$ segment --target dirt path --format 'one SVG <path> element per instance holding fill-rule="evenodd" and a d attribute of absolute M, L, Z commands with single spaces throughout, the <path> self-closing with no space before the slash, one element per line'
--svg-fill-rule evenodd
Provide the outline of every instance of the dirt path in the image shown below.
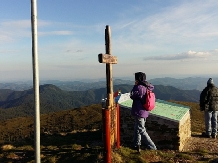
<path fill-rule="evenodd" d="M 214 139 L 215 138 L 206 138 L 201 136 L 201 133 L 196 133 L 192 134 L 192 138 L 191 136 L 187 141 L 187 142 L 183 149 L 184 152 L 191 151 L 195 151 L 199 150 L 201 151 L 205 150 L 205 151 L 214 153 L 218 152 L 218 138 Z"/>

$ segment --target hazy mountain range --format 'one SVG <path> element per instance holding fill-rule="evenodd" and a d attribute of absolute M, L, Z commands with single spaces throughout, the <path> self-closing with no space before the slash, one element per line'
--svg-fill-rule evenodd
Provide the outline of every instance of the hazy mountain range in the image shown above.
<path fill-rule="evenodd" d="M 45 113 L 59 111 L 63 110 L 76 108 L 93 104 L 100 104 L 102 99 L 106 97 L 107 92 L 105 86 L 101 88 L 91 89 L 83 91 L 68 91 L 61 89 L 54 85 L 50 84 L 40 85 L 40 112 Z M 0 89 L 0 120 L 21 116 L 25 116 L 34 115 L 34 92 L 32 88 L 27 90 L 21 91 L 16 91 L 8 89 Z M 192 102 L 199 102 L 200 91 L 196 90 L 181 90 L 171 86 L 155 85 L 155 90 L 156 98 L 164 100 L 172 100 Z M 130 92 L 132 88 L 132 84 L 120 84 L 118 85 L 114 85 L 114 92 L 119 89 L 120 89 L 122 93 Z M 101 86 L 100 83 L 96 83 L 91 86 L 94 87 Z M 79 88 L 83 87 L 84 83 L 77 83 Z"/>
<path fill-rule="evenodd" d="M 197 90 L 202 91 L 202 90 L 206 85 L 208 78 L 192 77 L 182 79 L 178 79 L 167 77 L 163 78 L 157 78 L 149 80 L 148 81 L 154 85 L 172 86 L 179 89 L 184 90 Z M 91 89 L 105 88 L 106 86 L 106 81 L 104 80 L 95 81 L 91 80 L 71 81 L 70 81 L 48 80 L 46 81 L 40 81 L 40 85 L 48 84 L 52 84 L 57 86 L 58 87 L 63 90 L 70 91 L 83 91 Z M 27 81 L 29 82 L 14 82 L 0 83 L 0 89 L 9 89 L 13 90 L 20 91 L 31 89 L 33 85 L 31 81 Z M 134 84 L 134 80 L 122 79 L 114 79 L 113 81 L 113 85 L 117 85 L 124 84 L 132 85 Z M 213 78 L 215 85 L 217 85 L 218 87 L 218 78 Z"/>
<path fill-rule="evenodd" d="M 82 142 L 88 149 L 83 148 L 81 149 L 95 151 L 89 147 L 88 142 L 90 143 L 90 138 L 94 137 L 94 143 L 102 141 L 102 131 L 100 130 L 95 133 L 94 132 L 88 133 L 77 133 L 72 136 L 72 131 L 85 129 L 89 130 L 94 129 L 101 129 L 102 121 L 101 99 L 106 97 L 106 81 L 88 82 L 75 81 L 71 82 L 53 81 L 40 82 L 40 113 L 42 114 L 40 117 L 42 152 L 46 152 L 51 157 L 51 153 L 48 149 L 54 148 L 55 153 L 61 153 L 57 158 L 60 158 L 61 154 L 63 158 L 67 158 L 72 157 L 72 153 L 76 153 L 76 158 L 79 158 L 78 155 L 78 147 L 74 152 L 71 144 L 78 144 Z M 33 117 L 28 117 L 34 115 L 34 93 L 31 82 L 28 83 L 20 82 L 18 83 L 0 83 L 0 119 L 1 123 L 0 127 L 1 131 L 0 138 L 1 143 L 6 142 L 21 141 L 21 144 L 28 142 L 33 145 L 33 131 L 34 121 Z M 192 119 L 192 130 L 198 128 L 196 127 L 203 123 L 202 116 L 199 116 L 199 112 L 198 103 L 201 90 L 206 86 L 207 79 L 199 78 L 173 79 L 174 78 L 161 78 L 149 80 L 155 87 L 154 91 L 156 95 L 156 98 L 164 100 L 183 101 L 182 104 L 186 104 L 186 102 L 190 102 L 189 106 L 191 107 Z M 134 81 L 128 80 L 114 79 L 114 92 L 119 89 L 120 89 L 122 93 L 130 92 L 133 86 Z M 22 154 L 22 159 L 26 157 L 28 153 L 24 150 L 20 151 L 21 147 L 15 155 Z M 70 156 L 66 157 L 66 147 L 70 145 Z M 64 151 L 59 152 L 60 150 L 60 144 L 62 144 Z M 61 137 L 60 135 L 67 132 L 71 133 Z M 87 142 L 84 139 L 87 134 Z M 13 157 L 12 151 L 8 150 Z M 214 79 L 216 85 L 217 79 Z M 75 157 L 71 160 L 75 161 Z M 4 153 L 5 156 L 10 156 Z M 31 148 L 31 154 L 33 153 Z M 97 149 L 99 152 L 99 147 Z"/>

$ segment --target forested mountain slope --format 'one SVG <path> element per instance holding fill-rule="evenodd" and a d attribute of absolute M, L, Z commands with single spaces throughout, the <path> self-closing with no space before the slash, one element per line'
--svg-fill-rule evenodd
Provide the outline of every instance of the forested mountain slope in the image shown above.
<path fill-rule="evenodd" d="M 56 86 L 50 84 L 40 85 L 40 113 L 46 113 L 53 112 L 70 109 L 86 106 L 93 104 L 100 104 L 102 99 L 107 97 L 106 88 L 92 89 L 84 91 L 66 91 L 62 90 Z M 34 115 L 34 94 L 33 89 L 22 91 L 15 91 L 3 89 L 4 90 L 0 90 L 0 120 L 4 120 L 10 118 L 24 116 Z M 170 86 L 155 85 L 154 91 L 156 95 L 156 98 L 163 100 L 172 100 L 194 102 L 199 102 L 200 91 L 194 90 L 180 90 L 174 87 Z M 114 85 L 114 92 L 119 89 L 120 89 L 122 93 L 126 93 L 131 91 L 132 85 L 121 84 L 123 85 Z"/>

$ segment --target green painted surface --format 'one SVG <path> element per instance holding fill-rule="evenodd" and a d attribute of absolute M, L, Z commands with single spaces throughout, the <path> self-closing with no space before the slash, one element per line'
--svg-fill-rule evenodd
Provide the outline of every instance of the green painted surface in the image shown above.
<path fill-rule="evenodd" d="M 175 121 L 179 121 L 185 116 L 188 111 L 189 113 L 189 107 L 188 107 L 181 105 L 169 102 L 162 100 L 156 99 L 155 108 L 149 113 L 151 114 L 162 117 L 169 119 L 171 119 Z M 128 95 L 123 95 L 126 97 L 122 98 L 122 94 L 118 102 L 120 105 L 121 106 L 131 109 L 132 103 L 132 101 L 129 97 L 128 99 Z"/>

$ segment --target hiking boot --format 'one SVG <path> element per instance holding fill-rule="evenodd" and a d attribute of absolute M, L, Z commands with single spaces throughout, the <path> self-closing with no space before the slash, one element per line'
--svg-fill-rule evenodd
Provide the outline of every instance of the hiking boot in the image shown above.
<path fill-rule="evenodd" d="M 137 148 L 137 152 L 139 152 L 140 154 L 141 150 L 140 145 L 138 145 Z"/>
<path fill-rule="evenodd" d="M 206 133 L 204 132 L 203 131 L 201 135 L 204 137 L 206 136 Z"/>
<path fill-rule="evenodd" d="M 141 151 L 140 145 L 136 145 L 138 146 L 133 146 L 133 150 L 135 150 L 140 153 Z"/>
<path fill-rule="evenodd" d="M 208 138 L 209 138 L 213 137 L 210 135 L 205 136 Z"/>
<path fill-rule="evenodd" d="M 204 132 L 202 132 L 202 136 L 207 138 L 211 138 L 211 135 L 208 135 Z"/>
<path fill-rule="evenodd" d="M 212 135 L 212 138 L 216 139 L 216 135 Z"/>

